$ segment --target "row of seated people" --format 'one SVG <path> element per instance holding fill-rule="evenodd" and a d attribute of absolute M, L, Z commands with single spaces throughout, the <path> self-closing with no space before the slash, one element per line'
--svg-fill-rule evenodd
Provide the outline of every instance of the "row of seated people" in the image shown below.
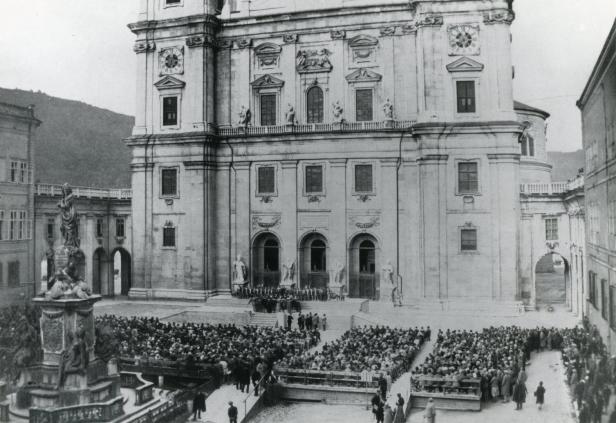
<path fill-rule="evenodd" d="M 288 354 L 276 364 L 282 374 L 286 369 L 290 373 L 302 374 L 297 370 L 304 370 L 316 373 L 314 379 L 320 379 L 319 372 L 324 373 L 340 372 L 335 378 L 370 381 L 380 374 L 387 375 L 393 379 L 401 374 L 401 370 L 409 367 L 425 340 L 430 339 L 430 328 L 397 329 L 380 326 L 365 326 L 354 328 L 346 332 L 339 338 L 333 341 L 325 343 L 319 351 L 299 351 Z"/>
<path fill-rule="evenodd" d="M 340 294 L 327 288 L 306 288 L 268 287 L 259 286 L 253 287 L 249 286 L 239 287 L 239 288 L 233 292 L 233 296 L 244 299 L 255 298 L 268 298 L 282 300 L 292 299 L 299 301 L 326 301 L 332 299 L 341 299 Z"/>
<path fill-rule="evenodd" d="M 414 369 L 412 380 L 413 390 L 423 392 L 449 394 L 467 394 L 486 401 L 503 396 L 507 396 L 525 368 L 526 363 L 530 356 L 529 330 L 511 326 L 509 327 L 490 327 L 479 332 L 470 330 L 439 330 L 436 343 L 432 352 L 423 363 Z"/>
<path fill-rule="evenodd" d="M 172 323 L 162 322 L 158 318 L 138 317 L 125 318 L 113 315 L 104 315 L 95 319 L 97 327 L 105 327 L 112 331 L 113 336 L 118 342 L 118 352 L 120 356 L 133 359 L 136 364 L 153 364 L 180 363 L 186 368 L 214 365 L 219 366 L 225 377 L 232 377 L 239 385 L 243 381 L 242 387 L 246 387 L 246 374 L 251 375 L 259 363 L 265 363 L 269 370 L 274 362 L 290 354 L 298 354 L 316 345 L 320 339 L 320 334 L 317 329 L 301 331 L 276 328 L 249 326 L 238 326 L 231 324 Z"/>

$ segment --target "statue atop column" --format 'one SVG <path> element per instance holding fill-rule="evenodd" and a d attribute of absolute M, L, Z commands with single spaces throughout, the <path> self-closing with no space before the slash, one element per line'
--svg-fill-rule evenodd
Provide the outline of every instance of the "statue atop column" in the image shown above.
<path fill-rule="evenodd" d="M 64 183 L 62 187 L 62 193 L 63 197 L 58 204 L 61 211 L 61 231 L 63 239 L 63 245 L 68 248 L 79 248 L 78 231 L 78 215 L 73 204 L 74 198 L 71 188 L 68 183 Z"/>

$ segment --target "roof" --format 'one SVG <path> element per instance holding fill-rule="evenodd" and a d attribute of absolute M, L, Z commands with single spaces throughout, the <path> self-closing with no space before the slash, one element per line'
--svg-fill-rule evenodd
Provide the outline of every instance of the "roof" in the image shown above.
<path fill-rule="evenodd" d="M 612 61 L 612 58 L 616 57 L 616 18 L 599 56 L 580 98 L 575 104 L 581 109 L 583 108 L 597 85 L 601 80 L 605 72 Z"/>
<path fill-rule="evenodd" d="M 21 119 L 33 120 L 36 125 L 40 124 L 40 121 L 34 117 L 34 106 L 24 107 L 2 102 L 0 102 L 0 114 L 11 116 L 11 117 Z"/>
<path fill-rule="evenodd" d="M 546 120 L 550 115 L 549 113 L 545 111 L 514 100 L 514 110 L 519 111 L 523 111 L 530 112 L 542 115 Z"/>

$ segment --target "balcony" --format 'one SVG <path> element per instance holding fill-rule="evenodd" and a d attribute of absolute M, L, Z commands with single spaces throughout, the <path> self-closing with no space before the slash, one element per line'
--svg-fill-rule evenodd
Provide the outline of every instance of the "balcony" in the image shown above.
<path fill-rule="evenodd" d="M 288 134 L 302 134 L 321 133 L 340 132 L 338 133 L 351 132 L 380 131 L 385 130 L 404 130 L 409 128 L 416 122 L 411 120 L 393 120 L 389 121 L 344 122 L 288 125 L 235 127 L 220 127 L 217 133 L 221 136 L 230 137 L 253 136 L 277 135 Z"/>
<path fill-rule="evenodd" d="M 76 197 L 85 198 L 108 199 L 132 199 L 132 189 L 126 189 L 122 188 L 116 189 L 108 189 L 85 187 L 71 187 L 73 195 Z M 35 195 L 42 196 L 62 196 L 62 185 L 50 184 L 35 184 Z"/>
<path fill-rule="evenodd" d="M 579 188 L 583 188 L 584 184 L 583 178 L 577 178 L 572 181 L 564 182 L 540 183 L 536 183 L 520 184 L 520 193 L 527 195 L 560 195 L 574 190 Z"/>

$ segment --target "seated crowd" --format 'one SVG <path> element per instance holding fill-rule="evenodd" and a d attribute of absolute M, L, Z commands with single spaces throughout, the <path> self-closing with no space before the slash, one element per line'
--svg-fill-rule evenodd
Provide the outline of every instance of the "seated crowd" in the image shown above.
<path fill-rule="evenodd" d="M 357 327 L 348 331 L 341 337 L 331 342 L 325 343 L 319 351 L 299 351 L 288 353 L 276 365 L 281 368 L 304 369 L 323 371 L 372 372 L 376 374 L 385 373 L 391 376 L 394 369 L 407 368 L 425 340 L 430 338 L 430 329 L 395 329 L 387 327 L 375 326 L 377 327 Z"/>

